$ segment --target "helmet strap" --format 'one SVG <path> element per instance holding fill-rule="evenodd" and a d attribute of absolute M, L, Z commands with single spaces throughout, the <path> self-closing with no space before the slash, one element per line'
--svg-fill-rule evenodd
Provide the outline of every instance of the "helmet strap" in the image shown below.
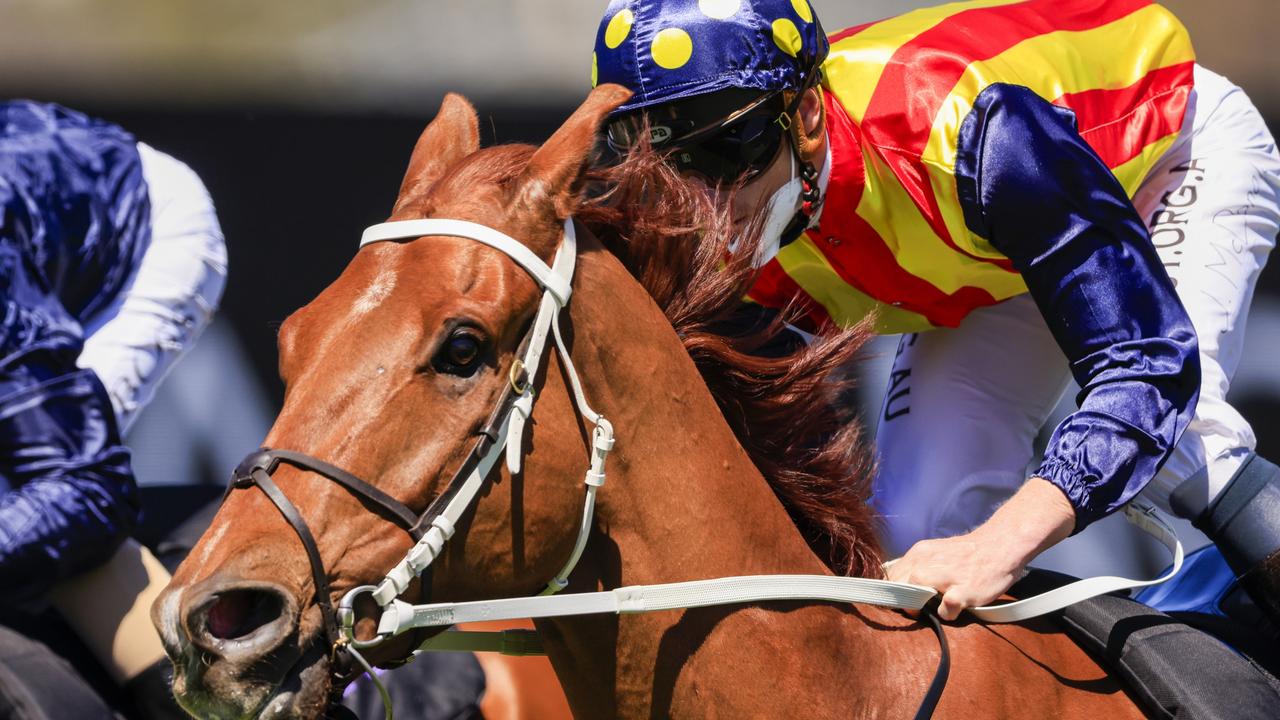
<path fill-rule="evenodd" d="M 779 238 L 779 247 L 785 247 L 800 237 L 808 228 L 811 216 L 802 208 L 792 219 L 786 227 Z"/>
<path fill-rule="evenodd" d="M 800 237 L 809 227 L 823 200 L 818 180 L 818 173 L 813 163 L 803 157 L 793 134 L 790 143 L 796 161 L 792 167 L 798 171 L 801 187 L 800 198 L 801 204 L 786 227 L 779 239 L 779 246 L 784 247 Z M 792 127 L 797 126 L 793 122 Z"/>

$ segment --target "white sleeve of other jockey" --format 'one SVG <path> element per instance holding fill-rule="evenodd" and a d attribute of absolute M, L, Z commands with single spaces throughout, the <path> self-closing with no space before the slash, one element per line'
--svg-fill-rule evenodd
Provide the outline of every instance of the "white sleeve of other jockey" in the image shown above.
<path fill-rule="evenodd" d="M 114 304 L 85 322 L 85 343 L 78 364 L 94 371 L 107 389 L 122 432 L 128 428 L 138 412 L 152 397 L 158 384 L 208 324 L 217 307 L 225 285 L 227 262 L 225 243 L 210 196 L 198 176 L 183 163 L 142 143 L 138 143 L 151 206 L 151 240 L 134 274 Z"/>

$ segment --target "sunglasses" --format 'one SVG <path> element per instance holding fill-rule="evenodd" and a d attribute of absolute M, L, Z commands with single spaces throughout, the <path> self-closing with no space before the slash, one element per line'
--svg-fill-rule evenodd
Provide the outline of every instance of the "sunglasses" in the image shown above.
<path fill-rule="evenodd" d="M 770 93 L 725 116 L 700 123 L 696 107 L 690 108 L 672 107 L 668 112 L 672 117 L 638 114 L 618 119 L 609 125 L 607 138 L 610 148 L 621 157 L 638 143 L 641 133 L 648 129 L 650 145 L 667 154 L 667 161 L 681 173 L 698 176 L 713 185 L 726 185 L 738 182 L 748 183 L 771 165 L 782 146 L 786 127 L 786 115 L 780 93 Z"/>

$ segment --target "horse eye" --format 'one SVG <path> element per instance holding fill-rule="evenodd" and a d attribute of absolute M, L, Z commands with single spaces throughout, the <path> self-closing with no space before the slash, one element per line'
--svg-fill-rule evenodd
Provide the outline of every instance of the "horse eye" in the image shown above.
<path fill-rule="evenodd" d="M 472 332 L 465 330 L 457 330 L 447 339 L 437 354 L 434 364 L 438 371 L 461 376 L 470 376 L 479 365 L 482 348 L 482 340 Z"/>
<path fill-rule="evenodd" d="M 459 335 L 451 338 L 447 344 L 448 358 L 452 363 L 461 366 L 469 365 L 475 360 L 479 352 L 479 344 L 474 337 L 466 335 Z"/>

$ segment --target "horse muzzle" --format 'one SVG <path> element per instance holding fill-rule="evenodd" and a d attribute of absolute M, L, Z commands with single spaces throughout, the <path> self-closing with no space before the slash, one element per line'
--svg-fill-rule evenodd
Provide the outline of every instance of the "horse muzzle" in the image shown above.
<path fill-rule="evenodd" d="M 317 717 L 327 704 L 329 687 L 328 648 L 318 627 L 303 633 L 299 601 L 283 586 L 268 581 L 231 579 L 214 575 L 192 587 L 167 589 L 153 608 L 153 617 L 174 667 L 173 692 L 183 707 L 198 717 L 231 718 Z"/>

